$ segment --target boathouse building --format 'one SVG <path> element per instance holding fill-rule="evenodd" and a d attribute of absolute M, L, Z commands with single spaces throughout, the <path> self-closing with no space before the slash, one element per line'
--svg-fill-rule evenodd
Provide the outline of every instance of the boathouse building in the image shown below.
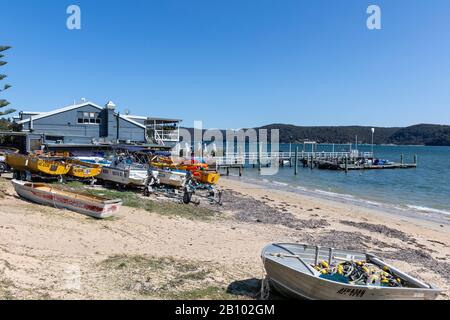
<path fill-rule="evenodd" d="M 155 118 L 142 116 L 134 116 L 117 112 L 115 104 L 110 101 L 103 107 L 91 102 L 84 102 L 47 112 L 31 112 L 23 111 L 15 118 L 15 122 L 19 127 L 20 131 L 27 134 L 31 137 L 40 137 L 36 144 L 91 144 L 114 143 L 135 143 L 139 144 L 152 143 L 163 145 L 169 145 L 179 141 L 179 124 L 182 120 L 176 119 Z M 33 140 L 28 143 L 33 145 Z M 34 149 L 30 146 L 26 149 Z"/>

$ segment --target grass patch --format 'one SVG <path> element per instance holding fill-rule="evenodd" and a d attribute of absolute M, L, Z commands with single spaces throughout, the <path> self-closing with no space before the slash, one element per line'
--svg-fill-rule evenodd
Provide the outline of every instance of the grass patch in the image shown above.
<path fill-rule="evenodd" d="M 233 300 L 237 298 L 235 295 L 230 294 L 226 292 L 226 289 L 216 286 L 207 286 L 209 287 L 189 290 L 178 292 L 173 293 L 169 295 L 169 299 L 180 300 L 197 300 L 201 299 L 208 300 Z"/>
<path fill-rule="evenodd" d="M 4 272 L 0 271 L 0 300 L 13 300 L 16 298 L 15 297 L 11 290 L 16 288 L 14 284 L 11 280 L 7 279 L 4 276 Z M 9 264 L 5 264 L 5 268 L 12 269 Z"/>
<path fill-rule="evenodd" d="M 7 180 L 4 178 L 0 178 L 0 199 L 6 198 L 5 197 L 7 193 L 7 189 L 10 184 L 9 180 Z"/>
<path fill-rule="evenodd" d="M 218 269 L 210 264 L 202 262 L 190 261 L 168 257 L 158 257 L 135 255 L 117 255 L 109 257 L 100 263 L 100 267 L 108 277 L 105 280 L 108 284 L 113 286 L 117 289 L 130 291 L 140 296 L 144 296 L 149 298 L 168 299 L 236 299 L 235 295 L 229 294 L 221 283 L 214 282 L 214 275 L 218 275 Z"/>
<path fill-rule="evenodd" d="M 103 266 L 115 269 L 123 269 L 128 267 L 133 268 L 138 268 L 136 269 L 145 268 L 154 271 L 160 270 L 168 263 L 173 263 L 173 260 L 169 258 L 148 258 L 143 256 L 135 255 L 115 255 L 108 258 L 102 262 Z"/>
<path fill-rule="evenodd" d="M 206 208 L 169 201 L 156 201 L 146 198 L 135 192 L 129 191 L 122 191 L 111 189 L 97 189 L 87 188 L 86 185 L 80 182 L 70 182 L 63 185 L 63 187 L 83 192 L 87 194 L 107 197 L 112 198 L 121 198 L 124 206 L 135 208 L 143 209 L 149 212 L 152 212 L 168 216 L 179 216 L 190 219 L 203 220 L 208 220 L 215 215 L 215 211 Z"/>

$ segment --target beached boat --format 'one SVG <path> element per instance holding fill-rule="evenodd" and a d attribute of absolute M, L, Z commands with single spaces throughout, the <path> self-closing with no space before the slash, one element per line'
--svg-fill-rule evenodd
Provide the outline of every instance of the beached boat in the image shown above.
<path fill-rule="evenodd" d="M 36 174 L 40 174 L 54 176 L 63 175 L 67 174 L 71 167 L 71 165 L 65 161 L 58 161 L 52 158 L 48 158 L 31 155 L 24 155 L 16 153 L 12 154 L 6 154 L 6 163 L 12 168 L 19 174 L 23 176 L 27 173 Z"/>
<path fill-rule="evenodd" d="M 133 163 L 134 162 L 128 163 L 125 161 L 116 160 L 108 167 L 103 167 L 100 174 L 97 177 L 98 179 L 123 185 L 137 186 L 142 187 L 146 185 L 146 181 L 148 176 L 148 166 L 143 164 Z"/>
<path fill-rule="evenodd" d="M 55 185 L 42 183 L 34 183 L 15 180 L 11 181 L 18 195 L 26 199 L 36 203 L 52 206 L 58 208 L 67 209 L 97 218 L 107 218 L 118 212 L 122 204 L 122 199 L 111 199 L 103 197 L 84 194 L 85 193 L 75 192 Z"/>
<path fill-rule="evenodd" d="M 18 153 L 19 151 L 19 150 L 15 148 L 5 147 L 0 147 L 0 173 L 7 172 L 10 170 L 10 166 L 6 163 L 6 156 L 9 154 Z"/>
<path fill-rule="evenodd" d="M 153 175 L 158 179 L 160 184 L 161 184 L 173 187 L 180 188 L 184 187 L 187 181 L 187 172 L 183 171 L 175 170 L 171 170 L 157 169 L 153 171 Z"/>
<path fill-rule="evenodd" d="M 79 156 L 74 158 L 76 159 L 86 163 L 94 164 L 104 166 L 110 166 L 112 162 L 102 157 L 88 156 Z"/>
<path fill-rule="evenodd" d="M 208 164 L 198 162 L 194 163 L 188 162 L 177 164 L 171 162 L 170 158 L 164 159 L 159 158 L 159 162 L 150 162 L 151 166 L 160 170 L 169 170 L 172 172 L 190 172 L 194 178 L 198 181 L 202 183 L 211 184 L 216 184 L 220 178 L 220 174 L 218 172 L 210 170 Z M 169 181 L 167 184 L 172 185 L 173 182 Z"/>
<path fill-rule="evenodd" d="M 19 149 L 14 148 L 10 147 L 0 147 L 0 161 L 4 161 L 5 159 L 4 157 L 8 154 L 10 154 L 19 153 Z"/>
<path fill-rule="evenodd" d="M 70 169 L 67 174 L 67 175 L 72 176 L 76 178 L 83 179 L 91 179 L 97 176 L 101 173 L 102 169 L 103 168 L 99 165 L 83 162 L 79 160 L 75 159 L 71 159 L 67 161 L 71 164 L 71 165 Z"/>
<path fill-rule="evenodd" d="M 288 296 L 304 299 L 337 300 L 428 300 L 435 299 L 441 291 L 387 264 L 373 255 L 360 252 L 297 244 L 271 244 L 262 249 L 262 260 L 270 282 L 277 291 Z M 380 269 L 380 277 L 375 269 Z M 335 267 L 335 272 L 331 270 Z"/>
<path fill-rule="evenodd" d="M 193 174 L 194 176 L 199 182 L 209 184 L 217 184 L 218 181 L 220 177 L 220 175 L 218 172 L 214 171 L 198 171 L 198 175 L 194 174 L 196 173 Z"/>

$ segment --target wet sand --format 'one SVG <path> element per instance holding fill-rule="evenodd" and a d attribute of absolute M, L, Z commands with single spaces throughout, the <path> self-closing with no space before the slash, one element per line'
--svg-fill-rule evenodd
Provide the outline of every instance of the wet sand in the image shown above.
<path fill-rule="evenodd" d="M 106 220 L 97 220 L 72 212 L 33 204 L 18 198 L 7 180 L 0 178 L 0 299 L 147 299 L 208 298 L 247 299 L 257 297 L 259 281 L 263 275 L 260 259 L 261 249 L 269 242 L 296 242 L 331 245 L 337 248 L 364 249 L 378 254 L 397 267 L 445 290 L 442 299 L 450 299 L 450 231 L 448 226 L 396 216 L 368 209 L 291 193 L 271 190 L 225 178 L 219 183 L 224 190 L 223 207 L 204 203 L 200 205 L 215 211 L 214 217 L 206 220 L 186 219 L 181 209 L 179 215 L 167 216 L 139 209 L 123 207 L 117 218 Z"/>

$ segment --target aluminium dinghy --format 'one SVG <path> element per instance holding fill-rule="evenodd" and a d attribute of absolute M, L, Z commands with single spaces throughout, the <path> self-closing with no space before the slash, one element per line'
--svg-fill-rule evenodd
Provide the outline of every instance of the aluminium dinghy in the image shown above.
<path fill-rule="evenodd" d="M 437 298 L 441 291 L 411 276 L 384 262 L 374 255 L 361 252 L 298 244 L 270 244 L 263 249 L 262 254 L 263 263 L 271 285 L 282 294 L 295 298 L 306 299 L 333 300 L 431 300 Z"/>

